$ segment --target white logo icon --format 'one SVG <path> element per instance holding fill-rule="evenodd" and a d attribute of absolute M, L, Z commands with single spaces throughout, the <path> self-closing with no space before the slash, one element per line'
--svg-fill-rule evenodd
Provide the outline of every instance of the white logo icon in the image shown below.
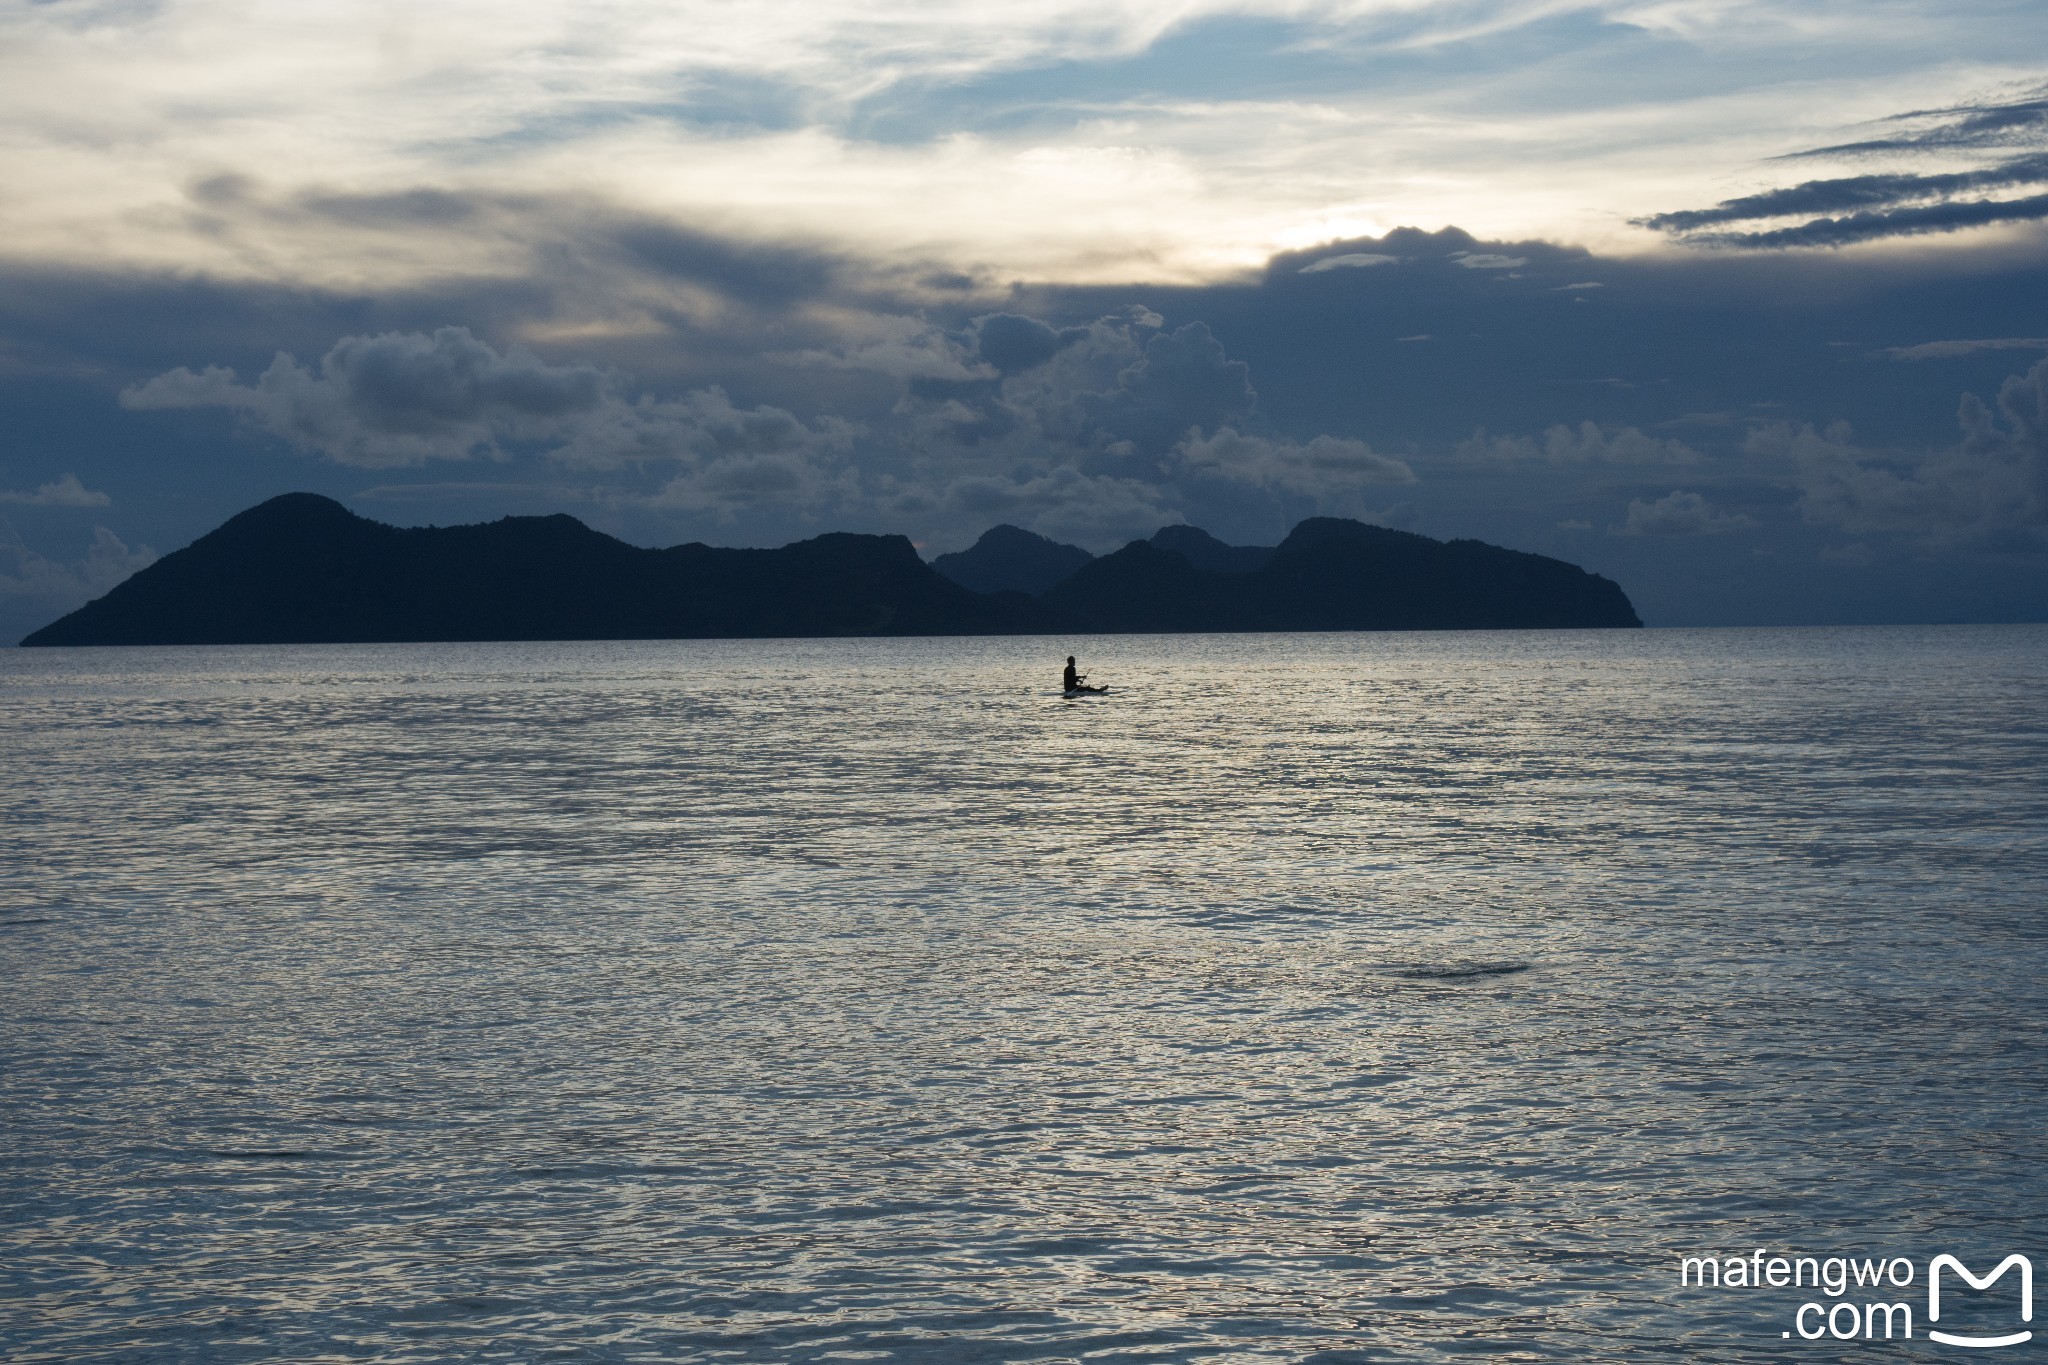
<path fill-rule="evenodd" d="M 2023 1343 L 2031 1339 L 2032 1331 L 2026 1330 L 2000 1337 L 1980 1337 L 1956 1335 L 1934 1330 L 1931 1325 L 1940 1319 L 1941 1272 L 1945 1266 L 1950 1268 L 1972 1287 L 1979 1290 L 1988 1289 L 2010 1269 L 2018 1266 L 2021 1289 L 2021 1320 L 2031 1323 L 2033 1306 L 2031 1261 L 2019 1254 L 2010 1255 L 1985 1277 L 1977 1277 L 1953 1255 L 1941 1254 L 1930 1263 L 1928 1274 L 1928 1301 L 1929 1339 L 1946 1344 L 1965 1347 L 1991 1348 Z"/>

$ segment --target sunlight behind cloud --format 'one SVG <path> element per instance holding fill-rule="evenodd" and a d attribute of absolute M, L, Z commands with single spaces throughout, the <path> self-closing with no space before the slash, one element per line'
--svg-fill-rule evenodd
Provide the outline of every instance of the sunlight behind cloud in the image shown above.
<path fill-rule="evenodd" d="M 0 166 L 12 191 L 0 207 L 7 254 L 22 259 L 360 287 L 438 276 L 518 273 L 553 231 L 513 201 L 601 205 L 754 240 L 806 243 L 875 260 L 1037 280 L 1195 279 L 1254 267 L 1272 253 L 1412 226 L 1458 225 L 1501 240 L 1543 236 L 1641 250 L 1653 242 L 1631 217 L 1715 198 L 1801 138 L 2025 74 L 2026 50 L 1930 63 L 1917 43 L 1941 17 L 1925 6 L 1766 6 L 1705 0 L 1596 7 L 1518 0 L 1450 7 L 1409 0 L 1223 0 L 897 4 L 521 3 L 408 6 L 377 0 L 314 7 L 218 0 L 50 5 L 0 4 Z M 1028 104 L 990 82 L 1018 72 L 1046 75 Z M 1793 38 L 1811 48 L 1796 61 L 1758 56 Z"/>

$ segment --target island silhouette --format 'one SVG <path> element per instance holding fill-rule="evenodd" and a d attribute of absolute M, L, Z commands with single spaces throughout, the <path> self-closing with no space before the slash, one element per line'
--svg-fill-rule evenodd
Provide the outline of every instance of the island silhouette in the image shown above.
<path fill-rule="evenodd" d="M 454 527 L 399 528 L 370 520 L 323 496 L 293 492 L 259 504 L 23 640 L 23 646 L 307 643 L 670 638 L 1635 627 L 1642 624 L 1619 585 L 1564 561 L 1467 540 L 1443 541 L 1355 521 L 1319 517 L 1302 522 L 1276 547 L 1232 547 L 1191 526 L 1173 526 L 1100 558 L 1008 525 L 991 529 L 972 549 L 924 563 L 906 536 L 832 533 L 773 549 L 730 549 L 694 543 L 662 549 L 634 547 L 560 513 Z"/>

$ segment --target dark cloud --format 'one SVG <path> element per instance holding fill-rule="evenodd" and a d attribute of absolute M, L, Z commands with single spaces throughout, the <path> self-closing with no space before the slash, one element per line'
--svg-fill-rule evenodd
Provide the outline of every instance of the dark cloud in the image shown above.
<path fill-rule="evenodd" d="M 1789 227 L 1747 232 L 1730 232 L 1695 235 L 1703 244 L 1758 249 L 1841 246 L 1877 239 L 1956 231 L 1971 227 L 2048 218 L 2048 193 L 2013 200 L 1950 202 L 1859 213 L 1836 218 L 1822 218 Z"/>
<path fill-rule="evenodd" d="M 1727 200 L 1708 208 L 1667 212 L 1636 219 L 1637 224 L 1698 244 L 1753 249 L 1842 246 L 1874 239 L 1952 232 L 1977 226 L 2048 218 L 2048 194 L 1993 196 L 2048 183 L 2048 153 L 2038 149 L 2048 141 L 2048 97 L 2036 91 L 2010 101 L 1908 113 L 1886 121 L 1902 128 L 1898 134 L 1802 151 L 1784 159 L 1895 157 L 1938 153 L 1950 158 L 1964 153 L 2031 148 L 1969 170 L 1924 172 L 1903 170 L 1819 179 Z M 1795 217 L 1803 222 L 1740 228 Z"/>
<path fill-rule="evenodd" d="M 135 410 L 220 407 L 242 413 L 258 426 L 298 446 L 356 466 L 393 466 L 495 453 L 500 438 L 545 438 L 562 430 L 568 419 L 591 413 L 611 399 L 606 375 L 591 365 L 551 366 L 519 347 L 502 354 L 461 327 L 444 327 L 429 335 L 395 333 L 342 338 L 310 369 L 282 352 L 252 385 L 241 384 L 232 368 L 178 368 L 123 391 L 122 404 Z"/>
<path fill-rule="evenodd" d="M 180 545 L 259 498 L 297 486 L 352 499 L 372 514 L 446 523 L 562 508 L 637 542 L 778 543 L 825 528 L 901 531 L 942 550 L 1007 520 L 1101 549 L 1183 519 L 1238 543 L 1269 543 L 1309 513 L 1365 516 L 1567 556 L 1623 580 L 1657 621 L 1881 617 L 1901 610 L 2010 616 L 2048 610 L 2040 567 L 2038 426 L 2011 350 L 2037 336 L 2048 261 L 2022 243 L 1991 252 L 1949 242 L 1890 253 L 1682 252 L 1603 257 L 1566 245 L 1406 230 L 1284 254 L 1259 275 L 1212 284 L 933 294 L 930 273 L 656 234 L 589 206 L 468 199 L 468 231 L 523 244 L 506 273 L 461 272 L 396 289 L 287 289 L 181 278 L 19 272 L 0 281 L 0 489 L 19 490 L 16 583 L 91 582 L 77 509 L 41 493 L 69 476 L 112 501 L 99 515 L 122 544 Z M 365 222 L 444 216 L 448 206 L 395 199 L 349 206 Z M 257 185 L 210 190 L 223 217 L 275 209 Z M 1970 388 L 1988 397 L 1959 436 L 1957 398 Z M 1347 255 L 1377 263 L 1306 270 Z"/>
<path fill-rule="evenodd" d="M 716 281 L 720 291 L 760 304 L 780 306 L 834 292 L 835 277 L 845 264 L 821 253 L 764 245 L 740 244 L 732 240 L 651 221 L 621 223 L 612 240 L 629 262 L 669 278 Z"/>
<path fill-rule="evenodd" d="M 1794 186 L 1728 200 L 1708 209 L 1673 212 L 1637 220 L 1640 225 L 1679 235 L 1722 224 L 1800 214 L 1831 214 L 1850 209 L 1872 209 L 1916 200 L 2048 182 L 2048 154 L 2029 154 L 1983 170 L 1943 174 L 1878 174 L 1810 181 Z"/>
<path fill-rule="evenodd" d="M 453 321 L 501 347 L 517 340 L 551 361 L 611 364 L 641 374 L 753 392 L 789 377 L 761 364 L 763 354 L 829 347 L 844 340 L 849 319 L 910 315 L 934 300 L 962 314 L 989 312 L 996 299 L 971 277 L 906 264 L 886 268 L 813 247 L 720 236 L 597 200 L 424 188 L 371 195 L 326 191 L 287 192 L 246 176 L 218 176 L 187 187 L 188 204 L 226 254 L 271 261 L 297 284 L 239 281 L 191 272 L 140 273 L 0 265 L 0 359 L 9 345 L 47 345 L 104 367 L 163 371 L 201 353 L 250 373 L 280 350 L 318 356 L 339 336 L 432 331 Z"/>
<path fill-rule="evenodd" d="M 1005 312 L 974 317 L 966 330 L 964 346 L 956 355 L 945 340 L 929 333 L 905 349 L 908 392 L 912 397 L 929 402 L 956 402 L 981 413 L 980 420 L 961 424 L 962 435 L 987 436 L 1007 428 L 999 416 L 1001 381 L 1046 363 L 1063 349 L 1088 337 L 1086 328 L 1057 329 L 1036 318 Z M 880 358 L 868 353 L 862 362 L 881 369 Z"/>
<path fill-rule="evenodd" d="M 1046 363 L 1061 349 L 1085 338 L 1087 332 L 1081 328 L 1056 329 L 1037 319 L 999 312 L 974 319 L 973 332 L 976 358 L 1006 376 Z"/>
<path fill-rule="evenodd" d="M 919 507 L 1028 512 L 1061 529 L 1130 536 L 1177 515 L 1188 484 L 1225 484 L 1246 493 L 1272 492 L 1324 507 L 1366 485 L 1415 482 L 1409 466 L 1356 440 L 1320 435 L 1304 442 L 1234 429 L 1256 402 L 1247 368 L 1199 321 L 1162 332 L 1158 316 L 1139 307 L 1063 329 L 1022 314 L 981 315 L 957 333 L 933 323 L 867 325 L 844 347 L 798 360 L 865 371 L 901 389 L 892 413 L 872 427 L 826 412 L 805 419 L 777 406 L 740 407 L 717 388 L 662 394 L 613 369 L 546 362 L 520 346 L 496 347 L 462 327 L 341 338 L 313 365 L 282 352 L 251 382 L 224 366 L 173 368 L 121 392 L 129 411 L 221 410 L 301 451 L 354 467 L 385 468 L 478 458 L 515 465 L 530 455 L 556 467 L 627 472 L 656 463 L 674 466 L 653 486 L 632 480 L 568 500 L 728 518 L 768 510 L 859 518 Z M 379 502 L 404 500 L 390 484 L 373 490 Z"/>
<path fill-rule="evenodd" d="M 309 194 L 297 202 L 310 214 L 353 225 L 375 227 L 410 224 L 416 227 L 445 227 L 472 223 L 481 216 L 482 207 L 477 197 L 441 190 L 420 188 L 393 194 L 375 195 L 324 193 Z M 245 199 L 249 182 L 236 176 L 231 194 L 205 195 L 206 186 L 220 184 L 222 178 L 200 183 L 198 196 L 219 206 Z"/>
<path fill-rule="evenodd" d="M 549 365 L 518 346 L 501 352 L 460 327 L 443 327 L 430 335 L 398 333 L 340 339 L 313 368 L 282 352 L 252 384 L 243 384 L 229 367 L 178 368 L 123 390 L 120 402 L 132 410 L 224 408 L 299 449 L 358 467 L 395 467 L 444 460 L 507 457 L 507 443 L 536 443 L 557 461 L 591 467 L 613 467 L 652 460 L 713 458 L 725 462 L 780 458 L 835 440 L 834 434 L 807 426 L 786 410 L 767 406 L 741 410 L 716 388 L 665 401 L 628 395 L 618 377 L 588 365 Z"/>
<path fill-rule="evenodd" d="M 965 471 L 921 501 L 926 508 L 961 516 L 980 526 L 1003 522 L 1034 525 L 1106 550 L 1179 518 L 1181 501 L 1174 491 L 1149 481 L 1087 472 L 1071 462 L 1052 462 L 1036 469 L 995 473 Z"/>
<path fill-rule="evenodd" d="M 1250 415 L 1257 401 L 1246 362 L 1227 358 L 1224 348 L 1206 323 L 1197 321 L 1149 337 L 1139 360 L 1119 374 L 1116 389 L 1093 397 L 1089 404 L 1091 418 L 1105 430 L 1132 441 L 1141 451 L 1157 453 L 1171 447 L 1189 428 L 1208 429 Z"/>
<path fill-rule="evenodd" d="M 1977 102 L 1935 109 L 1908 111 L 1883 120 L 1900 130 L 1887 136 L 1835 144 L 1791 154 L 1785 159 L 1903 151 L 1969 149 L 2040 141 L 2048 137 L 2048 88 L 2043 86 L 2009 100 Z"/>
<path fill-rule="evenodd" d="M 1289 502 L 1318 510 L 1357 510 L 1356 492 L 1367 485 L 1414 482 L 1412 469 L 1362 442 L 1320 434 L 1304 440 L 1238 429 L 1257 404 L 1248 365 L 1231 357 L 1213 331 L 1198 321 L 1163 330 L 1163 319 L 1144 306 L 1129 306 L 1084 324 L 1059 327 L 1020 313 L 975 319 L 958 354 L 959 362 L 998 370 L 991 379 L 909 379 L 901 426 L 881 433 L 896 450 L 919 450 L 914 477 L 927 491 L 909 494 L 918 509 L 946 508 L 962 515 L 998 515 L 1080 539 L 1129 538 L 1178 517 L 1207 494 L 1270 509 Z M 895 351 L 930 358 L 947 339 L 935 329 L 919 344 L 901 338 Z"/>

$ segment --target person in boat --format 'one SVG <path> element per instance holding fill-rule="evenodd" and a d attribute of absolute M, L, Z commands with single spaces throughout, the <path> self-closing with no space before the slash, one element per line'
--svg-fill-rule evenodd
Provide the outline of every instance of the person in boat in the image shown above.
<path fill-rule="evenodd" d="M 1077 672 L 1075 657 L 1068 655 L 1063 675 L 1063 691 L 1070 693 L 1079 692 L 1100 693 L 1108 691 L 1107 687 L 1090 687 L 1085 684 L 1086 675 Z"/>

